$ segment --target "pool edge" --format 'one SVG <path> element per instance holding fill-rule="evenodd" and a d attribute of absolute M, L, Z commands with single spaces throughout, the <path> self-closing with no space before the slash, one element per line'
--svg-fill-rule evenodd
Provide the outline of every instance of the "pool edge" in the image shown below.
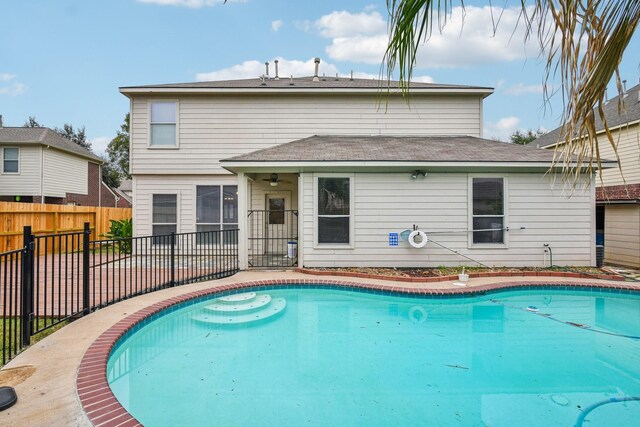
<path fill-rule="evenodd" d="M 264 286 L 272 287 L 282 285 L 301 285 L 305 286 L 324 285 L 397 294 L 410 294 L 441 297 L 452 296 L 468 296 L 481 295 L 487 292 L 523 288 L 549 287 L 556 288 L 586 288 L 624 290 L 640 292 L 637 286 L 624 283 L 524 281 L 497 283 L 451 289 L 418 289 L 393 285 L 331 280 L 319 279 L 287 279 L 252 281 L 228 284 L 190 292 L 157 302 L 122 319 L 102 333 L 88 348 L 82 358 L 77 371 L 75 385 L 77 396 L 83 411 L 91 423 L 96 426 L 117 426 L 124 427 L 143 425 L 122 406 L 113 393 L 108 383 L 106 374 L 109 355 L 120 339 L 131 329 L 144 320 L 166 309 L 178 304 L 210 295 Z"/>

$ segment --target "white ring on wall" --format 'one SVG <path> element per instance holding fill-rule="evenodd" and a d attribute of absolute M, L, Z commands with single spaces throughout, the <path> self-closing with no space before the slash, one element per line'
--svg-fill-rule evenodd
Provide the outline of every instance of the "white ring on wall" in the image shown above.
<path fill-rule="evenodd" d="M 410 245 L 414 248 L 421 248 L 425 246 L 428 242 L 428 239 L 427 234 L 420 230 L 414 230 L 409 234 L 408 241 Z M 420 242 L 416 242 L 416 237 L 418 236 L 422 237 Z"/>

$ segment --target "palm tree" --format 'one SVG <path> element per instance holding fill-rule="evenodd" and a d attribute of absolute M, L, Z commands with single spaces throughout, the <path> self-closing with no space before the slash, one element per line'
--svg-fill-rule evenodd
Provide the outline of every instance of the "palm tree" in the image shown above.
<path fill-rule="evenodd" d="M 521 8 L 520 24 L 526 26 L 525 38 L 535 37 L 546 60 L 544 80 L 544 101 L 548 102 L 552 94 L 548 89 L 548 82 L 556 76 L 560 77 L 560 92 L 563 102 L 562 129 L 555 155 L 554 166 L 560 166 L 564 176 L 575 186 L 578 182 L 581 169 L 592 173 L 600 163 L 599 149 L 596 137 L 596 115 L 601 119 L 609 142 L 617 155 L 617 150 L 605 119 L 603 109 L 606 86 L 614 76 L 619 93 L 623 90 L 618 68 L 624 53 L 640 21 L 640 0 L 533 0 L 528 6 L 526 0 L 519 0 L 518 4 Z M 397 68 L 402 91 L 408 91 L 419 47 L 431 36 L 434 24 L 445 23 L 453 7 L 453 0 L 387 0 L 390 17 L 390 36 L 381 71 L 389 80 Z M 459 4 L 464 8 L 464 0 L 459 0 Z"/>

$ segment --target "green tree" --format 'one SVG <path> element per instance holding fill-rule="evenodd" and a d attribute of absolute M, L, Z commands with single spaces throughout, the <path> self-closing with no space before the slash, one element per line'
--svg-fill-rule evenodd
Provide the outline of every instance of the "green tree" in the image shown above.
<path fill-rule="evenodd" d="M 540 130 L 536 130 L 528 129 L 530 130 L 522 131 L 518 130 L 512 133 L 509 138 L 511 143 L 522 145 L 526 145 L 539 137 L 545 133 L 544 131 Z"/>
<path fill-rule="evenodd" d="M 106 150 L 110 162 L 118 172 L 121 178 L 130 179 L 131 177 L 129 173 L 129 143 L 130 139 L 129 136 L 130 116 L 128 112 L 125 117 L 124 122 L 121 126 L 121 130 L 117 132 L 117 136 L 111 140 Z"/>
<path fill-rule="evenodd" d="M 121 176 L 119 172 L 112 162 L 104 155 L 100 156 L 104 162 L 101 168 L 102 174 L 102 181 L 108 186 L 112 188 L 119 188 L 121 181 Z"/>
<path fill-rule="evenodd" d="M 75 131 L 71 124 L 65 123 L 62 129 L 58 128 L 53 129 L 60 135 L 87 149 L 91 151 L 91 144 L 86 138 L 85 127 L 83 126 Z"/>
<path fill-rule="evenodd" d="M 600 163 L 598 143 L 596 137 L 596 116 L 600 117 L 604 124 L 609 143 L 617 154 L 613 138 L 604 117 L 605 90 L 609 82 L 614 78 L 619 92 L 623 91 L 618 69 L 623 55 L 640 21 L 640 0 L 535 0 L 528 2 L 522 0 L 516 3 L 522 8 L 520 24 L 526 27 L 526 38 L 535 37 L 545 58 L 546 68 L 544 79 L 544 99 L 547 103 L 552 94 L 546 84 L 556 77 L 560 79 L 559 91 L 563 101 L 562 129 L 559 140 L 557 160 L 566 166 L 567 176 L 577 184 L 580 168 L 585 167 L 589 173 Z M 424 42 L 427 55 L 429 51 L 428 40 L 433 28 L 442 28 L 455 3 L 464 7 L 464 1 L 442 0 L 387 0 L 390 17 L 390 36 L 381 71 L 390 79 L 397 68 L 402 88 L 406 92 L 416 63 L 417 51 Z M 492 17 L 493 29 L 499 24 L 499 16 Z M 574 157 L 577 163 L 571 167 Z"/>
<path fill-rule="evenodd" d="M 31 127 L 29 128 L 37 127 L 41 127 L 43 126 L 39 123 L 37 121 L 35 117 L 36 116 L 29 116 L 28 118 L 23 125 L 23 127 Z"/>

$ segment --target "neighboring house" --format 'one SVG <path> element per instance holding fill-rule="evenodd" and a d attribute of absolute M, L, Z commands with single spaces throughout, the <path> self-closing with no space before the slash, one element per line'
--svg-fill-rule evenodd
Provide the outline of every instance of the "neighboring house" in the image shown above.
<path fill-rule="evenodd" d="M 107 186 L 102 183 L 101 176 L 102 159 L 86 149 L 61 136 L 51 129 L 39 127 L 32 128 L 24 127 L 0 127 L 0 201 L 18 201 L 28 203 L 70 204 L 88 206 L 116 206 L 116 197 Z"/>
<path fill-rule="evenodd" d="M 123 179 L 120 185 L 117 190 L 119 194 L 120 194 L 124 197 L 125 197 L 128 202 L 131 203 L 132 199 L 132 183 L 131 179 Z"/>
<path fill-rule="evenodd" d="M 604 107 L 605 117 L 610 128 L 619 158 L 620 167 L 602 170 L 602 181 L 596 177 L 596 226 L 600 243 L 604 243 L 604 261 L 610 264 L 640 268 L 640 84 L 625 92 L 623 96 L 623 108 L 619 110 L 619 97 L 612 98 Z M 616 159 L 616 155 L 604 131 L 603 124 L 596 113 L 598 143 L 601 159 Z M 555 148 L 560 134 L 560 127 L 535 140 L 532 144 L 551 149 Z"/>
<path fill-rule="evenodd" d="M 387 93 L 376 80 L 319 77 L 255 79 L 128 87 L 119 88 L 131 101 L 130 141 L 135 234 L 143 235 L 239 228 L 240 267 L 294 265 L 314 267 L 355 266 L 435 267 L 441 265 L 475 265 L 461 255 L 495 266 L 541 266 L 550 263 L 544 244 L 551 245 L 554 265 L 595 265 L 593 209 L 594 190 L 590 176 L 584 179 L 587 190 L 568 197 L 545 174 L 551 164 L 553 152 L 482 139 L 482 100 L 493 92 L 492 88 L 422 83 L 412 83 L 410 104 L 399 93 L 395 81 Z M 408 232 L 402 233 L 395 247 L 396 233 L 415 228 L 425 231 L 430 241 L 420 250 L 402 240 Z M 297 242 L 297 260 L 292 249 Z"/>

